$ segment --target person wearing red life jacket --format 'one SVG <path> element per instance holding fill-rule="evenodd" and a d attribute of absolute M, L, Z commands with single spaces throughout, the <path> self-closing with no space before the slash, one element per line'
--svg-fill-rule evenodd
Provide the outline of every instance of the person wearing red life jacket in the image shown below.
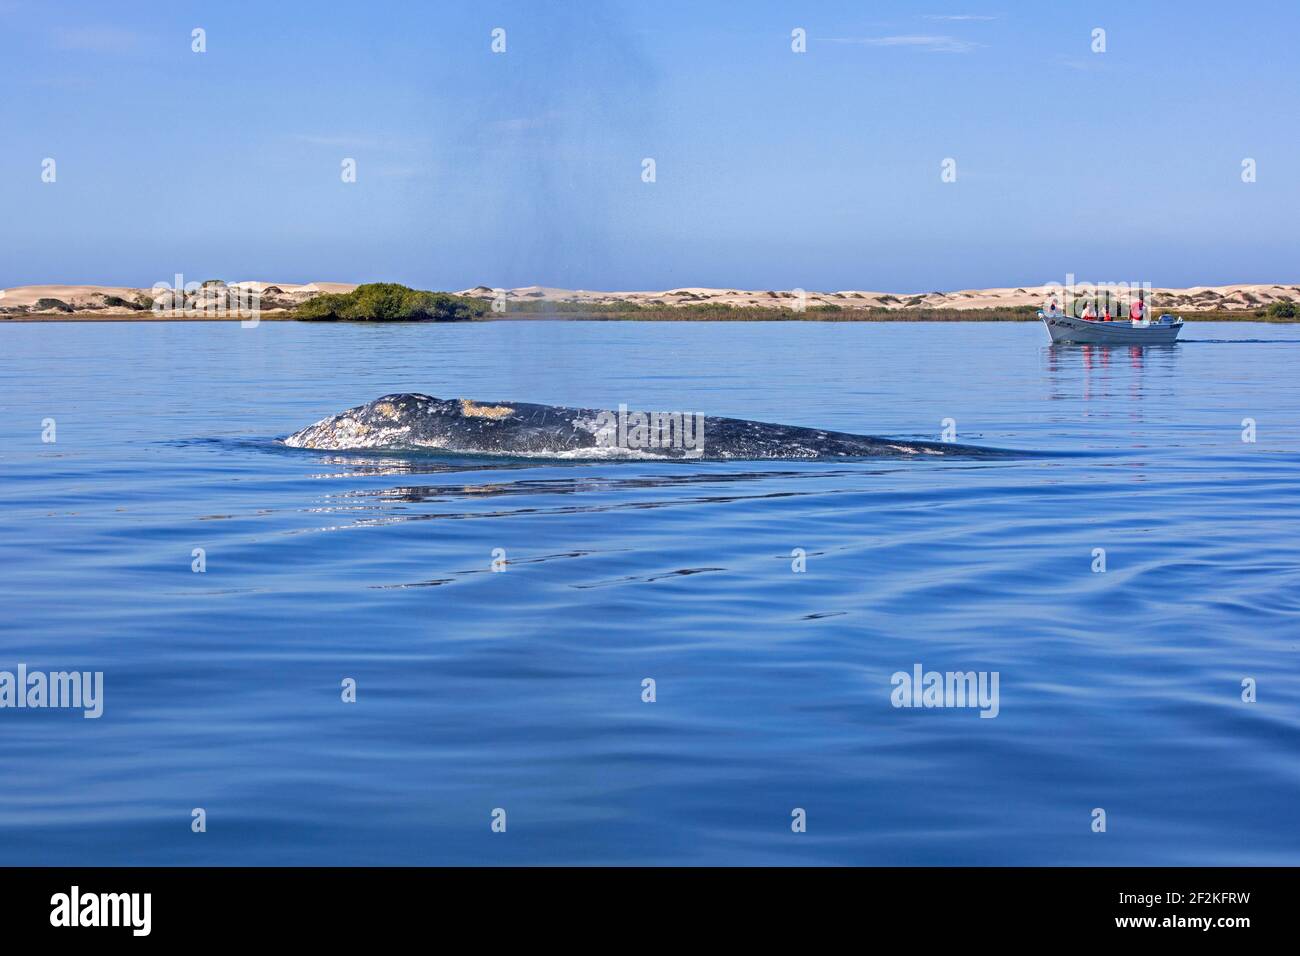
<path fill-rule="evenodd" d="M 1145 313 L 1145 304 L 1141 293 L 1138 299 L 1133 302 L 1130 308 L 1130 316 L 1131 320 L 1139 322 L 1143 320 Z"/>

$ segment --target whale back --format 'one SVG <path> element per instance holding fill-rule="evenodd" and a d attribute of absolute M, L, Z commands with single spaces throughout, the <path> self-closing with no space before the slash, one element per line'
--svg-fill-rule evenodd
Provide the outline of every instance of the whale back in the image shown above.
<path fill-rule="evenodd" d="M 403 449 L 544 458 L 723 459 L 802 459 L 876 457 L 917 458 L 947 456 L 994 455 L 1000 452 L 955 444 L 887 438 L 713 416 L 676 413 L 612 411 L 509 402 L 442 399 L 419 393 L 389 394 L 310 425 L 284 439 L 287 446 L 316 449 Z"/>

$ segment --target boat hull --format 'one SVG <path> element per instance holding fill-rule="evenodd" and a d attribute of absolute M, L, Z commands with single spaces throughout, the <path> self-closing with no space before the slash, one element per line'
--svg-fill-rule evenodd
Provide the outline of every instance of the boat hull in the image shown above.
<path fill-rule="evenodd" d="M 1110 322 L 1085 320 L 1062 314 L 1040 314 L 1053 343 L 1064 344 L 1127 345 L 1174 345 L 1183 326 L 1182 322 L 1163 324 L 1156 323 L 1146 326 L 1136 326 L 1127 320 Z"/>

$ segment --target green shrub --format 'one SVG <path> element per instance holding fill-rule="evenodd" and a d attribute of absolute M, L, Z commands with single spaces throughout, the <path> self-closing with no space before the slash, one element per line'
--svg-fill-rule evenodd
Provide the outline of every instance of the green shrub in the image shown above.
<path fill-rule="evenodd" d="M 351 292 L 319 295 L 298 306 L 292 313 L 292 318 L 306 320 L 383 321 L 453 321 L 479 318 L 486 314 L 487 306 L 483 301 L 448 294 L 417 290 L 395 283 L 372 283 L 359 286 Z"/>
<path fill-rule="evenodd" d="M 1295 318 L 1297 313 L 1295 304 L 1289 300 L 1284 299 L 1275 302 L 1270 305 L 1267 311 L 1270 317 L 1282 319 L 1291 319 Z"/>
<path fill-rule="evenodd" d="M 145 307 L 136 302 L 131 302 L 117 296 L 111 295 L 106 295 L 104 303 L 106 307 L 120 307 L 135 310 L 140 310 Z"/>

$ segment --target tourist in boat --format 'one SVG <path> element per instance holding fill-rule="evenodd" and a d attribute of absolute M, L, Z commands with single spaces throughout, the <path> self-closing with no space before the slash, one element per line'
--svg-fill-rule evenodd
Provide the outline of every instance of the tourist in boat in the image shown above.
<path fill-rule="evenodd" d="M 1083 313 L 1081 314 L 1081 318 L 1085 320 L 1092 321 L 1096 320 L 1097 315 L 1090 300 L 1085 306 Z"/>
<path fill-rule="evenodd" d="M 1143 321 L 1145 314 L 1145 305 L 1143 296 L 1140 294 L 1138 299 L 1133 302 L 1130 309 L 1130 317 L 1132 321 L 1139 322 Z"/>

